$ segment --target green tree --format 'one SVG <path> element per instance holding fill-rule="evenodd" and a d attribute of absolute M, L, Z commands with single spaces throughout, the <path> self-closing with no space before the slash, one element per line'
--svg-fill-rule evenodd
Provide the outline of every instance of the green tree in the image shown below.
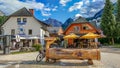
<path fill-rule="evenodd" d="M 116 37 L 115 33 L 116 35 L 115 31 L 116 33 L 115 29 L 116 30 L 115 24 L 116 26 L 115 16 L 113 14 L 113 6 L 111 2 L 109 1 L 111 0 L 106 0 L 106 2 L 104 8 L 104 9 L 101 20 L 101 29 L 102 29 L 104 34 L 109 38 L 111 39 L 111 42 L 114 46 L 114 38 Z"/>
<path fill-rule="evenodd" d="M 116 29 L 117 31 L 116 32 L 118 37 L 120 38 L 120 0 L 117 0 L 116 13 Z"/>
<path fill-rule="evenodd" d="M 7 18 L 7 16 L 0 16 L 0 25 L 2 25 L 5 21 Z"/>

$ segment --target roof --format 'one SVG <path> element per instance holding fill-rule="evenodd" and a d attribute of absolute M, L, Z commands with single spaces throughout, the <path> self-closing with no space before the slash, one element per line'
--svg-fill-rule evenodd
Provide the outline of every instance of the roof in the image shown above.
<path fill-rule="evenodd" d="M 95 22 L 89 22 L 85 19 L 87 18 L 84 18 L 80 16 L 80 17 L 70 24 L 66 29 L 72 24 L 79 23 L 88 23 L 95 27 L 96 29 L 100 29 L 99 28 L 96 24 Z"/>
<path fill-rule="evenodd" d="M 80 16 L 81 17 L 79 17 L 74 21 L 69 24 L 64 31 L 65 31 L 69 28 L 71 24 L 75 24 L 84 23 L 88 22 L 86 19 Z"/>
<path fill-rule="evenodd" d="M 94 26 L 96 29 L 100 29 L 100 26 L 97 26 L 96 22 L 92 21 L 94 22 L 90 22 L 90 24 Z"/>
<path fill-rule="evenodd" d="M 88 22 L 86 19 L 80 16 L 81 17 L 79 17 L 73 22 L 71 23 L 82 23 L 80 22 L 84 23 L 82 22 Z"/>
<path fill-rule="evenodd" d="M 50 33 L 58 33 L 58 32 L 61 27 L 49 27 L 47 28 Z"/>
<path fill-rule="evenodd" d="M 33 16 L 32 13 L 31 13 L 24 7 L 22 8 L 10 15 L 11 16 Z"/>
<path fill-rule="evenodd" d="M 89 23 L 91 25 L 97 30 L 99 29 L 96 24 L 95 22 L 88 22 L 85 18 L 81 17 L 80 17 L 77 19 L 69 25 L 65 30 L 66 31 L 70 26 L 70 25 L 75 24 L 80 24 L 81 22 L 81 24 L 85 23 Z"/>

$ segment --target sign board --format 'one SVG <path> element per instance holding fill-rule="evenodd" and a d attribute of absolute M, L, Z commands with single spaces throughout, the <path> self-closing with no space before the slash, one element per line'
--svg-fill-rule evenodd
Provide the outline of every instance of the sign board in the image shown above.
<path fill-rule="evenodd" d="M 16 35 L 16 42 L 20 42 L 20 36 L 18 35 Z"/>

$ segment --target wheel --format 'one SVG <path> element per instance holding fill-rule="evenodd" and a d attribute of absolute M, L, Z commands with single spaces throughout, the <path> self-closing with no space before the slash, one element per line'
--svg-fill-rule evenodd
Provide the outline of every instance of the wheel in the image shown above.
<path fill-rule="evenodd" d="M 42 61 L 43 57 L 44 59 L 43 54 L 38 54 L 36 58 L 37 63 L 38 62 Z"/>

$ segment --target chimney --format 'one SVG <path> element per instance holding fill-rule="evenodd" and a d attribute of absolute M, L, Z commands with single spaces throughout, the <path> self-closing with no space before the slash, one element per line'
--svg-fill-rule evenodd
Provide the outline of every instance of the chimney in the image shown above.
<path fill-rule="evenodd" d="M 30 12 L 33 16 L 34 14 L 34 10 L 33 9 L 29 9 Z"/>

